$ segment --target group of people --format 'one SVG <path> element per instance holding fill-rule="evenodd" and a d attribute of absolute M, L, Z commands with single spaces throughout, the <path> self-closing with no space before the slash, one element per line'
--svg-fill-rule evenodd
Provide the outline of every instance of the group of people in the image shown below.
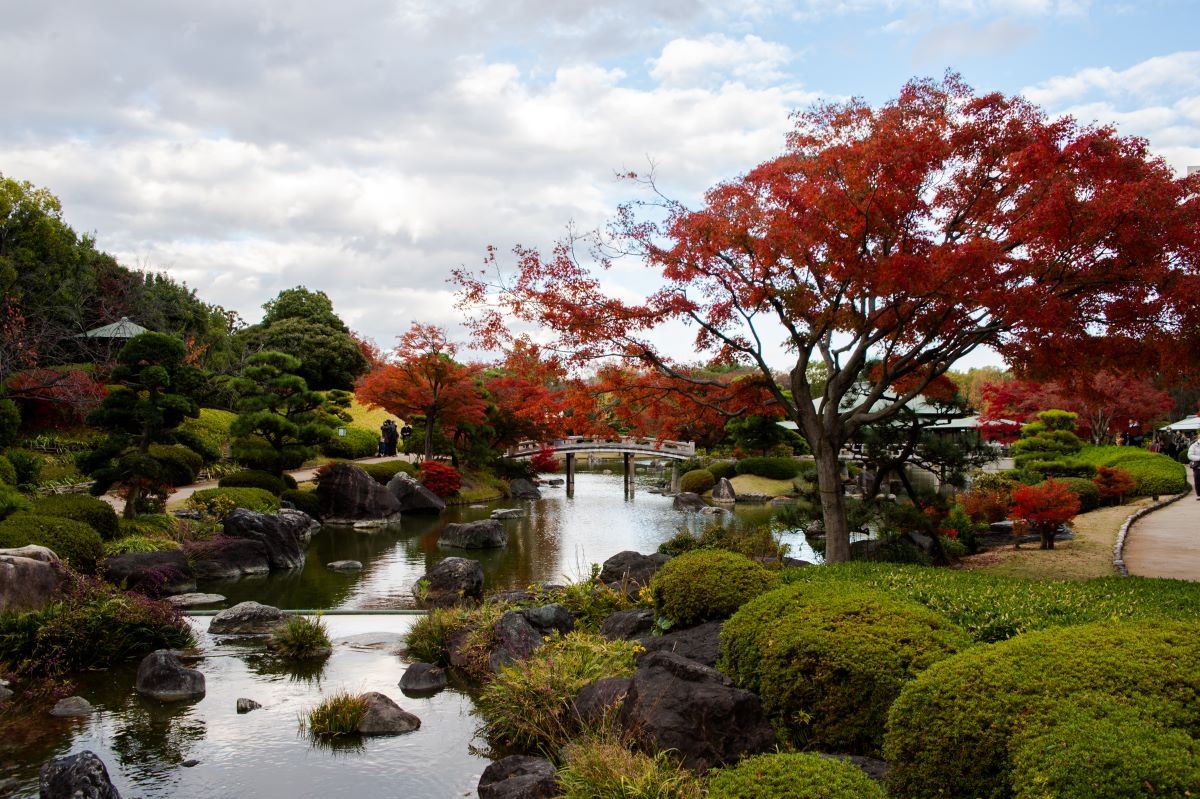
<path fill-rule="evenodd" d="M 411 433 L 411 427 L 399 428 L 395 420 L 388 419 L 380 426 L 381 436 L 378 443 L 378 456 L 393 456 L 397 455 L 399 438 L 406 437 Z"/>

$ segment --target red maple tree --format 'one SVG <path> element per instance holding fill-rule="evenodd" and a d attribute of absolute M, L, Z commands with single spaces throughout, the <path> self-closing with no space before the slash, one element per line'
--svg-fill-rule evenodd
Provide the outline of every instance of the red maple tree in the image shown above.
<path fill-rule="evenodd" d="M 454 360 L 456 346 L 447 340 L 444 329 L 431 325 L 415 324 L 400 339 L 395 351 L 395 362 L 380 365 L 359 379 L 354 392 L 360 401 L 370 406 L 381 407 L 402 418 L 424 416 L 424 459 L 433 458 L 433 433 L 438 424 L 452 437 L 459 426 L 480 424 L 485 420 L 486 403 L 480 393 L 477 383 L 479 368 L 461 364 Z"/>
<path fill-rule="evenodd" d="M 519 339 L 512 342 L 500 363 L 483 371 L 483 387 L 492 405 L 488 411 L 488 424 L 492 432 L 492 448 L 503 449 L 525 440 L 545 442 L 562 436 L 567 401 L 564 369 L 557 357 L 544 355 L 537 346 L 527 340 Z"/>
<path fill-rule="evenodd" d="M 655 195 L 651 212 L 636 204 L 623 207 L 612 227 L 615 240 L 598 240 L 587 263 L 585 241 L 563 240 L 548 254 L 517 246 L 515 276 L 500 272 L 493 250 L 485 275 L 456 272 L 462 303 L 476 310 L 477 330 L 493 337 L 513 319 L 536 323 L 558 334 L 556 346 L 581 360 L 618 355 L 673 376 L 687 377 L 653 342 L 652 332 L 675 320 L 693 326 L 697 351 L 755 367 L 779 406 L 795 421 L 814 454 L 830 562 L 849 559 L 849 530 L 838 459 L 856 430 L 897 413 L 961 358 L 985 343 L 1030 370 L 1100 357 L 1135 359 L 1143 342 L 1159 343 L 1179 334 L 1182 316 L 1168 313 L 1166 298 L 1194 308 L 1200 259 L 1200 176 L 1179 178 L 1139 140 L 1046 114 L 1022 98 L 977 94 L 952 74 L 942 81 L 914 80 L 890 103 L 875 109 L 858 100 L 822 105 L 798 115 L 784 154 L 711 189 L 694 211 Z M 638 302 L 612 295 L 593 267 L 609 267 L 611 253 L 636 254 L 660 276 L 661 287 Z M 780 336 L 792 361 L 783 384 L 775 384 L 771 360 Z M 818 386 L 809 381 L 808 368 L 820 364 L 828 377 Z M 863 379 L 864 367 L 873 360 L 885 365 L 873 379 Z M 906 391 L 887 393 L 907 378 Z"/>
<path fill-rule="evenodd" d="M 1078 495 L 1070 490 L 1065 483 L 1053 479 L 1031 486 L 1020 486 L 1012 492 L 1012 504 L 1009 514 L 1010 518 L 1017 520 L 1023 519 L 1029 523 L 1034 532 L 1039 534 L 1041 540 L 1040 549 L 1054 549 L 1054 539 L 1059 526 L 1073 519 L 1080 511 L 1080 500 Z"/>

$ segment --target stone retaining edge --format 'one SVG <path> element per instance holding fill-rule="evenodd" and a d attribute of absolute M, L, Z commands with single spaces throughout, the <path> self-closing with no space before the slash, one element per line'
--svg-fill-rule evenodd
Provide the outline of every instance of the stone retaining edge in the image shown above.
<path fill-rule="evenodd" d="M 1145 516 L 1151 513 L 1168 506 L 1192 494 L 1190 487 L 1186 491 L 1169 498 L 1140 509 L 1129 516 L 1120 528 L 1114 548 L 1114 558 L 1113 563 L 1120 576 L 1125 577 L 1129 576 L 1123 555 L 1126 539 L 1133 524 Z"/>

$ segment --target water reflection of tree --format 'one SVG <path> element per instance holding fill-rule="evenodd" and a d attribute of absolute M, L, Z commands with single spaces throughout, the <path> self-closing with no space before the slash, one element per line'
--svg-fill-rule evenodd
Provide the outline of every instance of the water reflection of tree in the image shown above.
<path fill-rule="evenodd" d="M 253 674 L 270 678 L 285 677 L 291 682 L 320 688 L 328 660 L 324 658 L 316 659 L 292 660 L 269 654 L 255 654 L 245 659 L 248 670 Z"/>
<path fill-rule="evenodd" d="M 113 730 L 111 747 L 125 772 L 134 775 L 154 775 L 156 781 L 171 780 L 177 766 L 189 757 L 195 745 L 204 739 L 206 734 L 206 723 L 196 716 L 190 703 L 161 703 L 134 695 L 130 697 L 122 711 L 112 715 Z"/>

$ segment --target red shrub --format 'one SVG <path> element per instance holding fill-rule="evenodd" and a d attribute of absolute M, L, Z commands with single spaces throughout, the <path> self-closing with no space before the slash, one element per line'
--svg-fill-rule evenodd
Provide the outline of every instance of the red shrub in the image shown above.
<path fill-rule="evenodd" d="M 539 474 L 546 473 L 554 473 L 558 471 L 560 467 L 558 461 L 555 457 L 552 449 L 548 448 L 544 448 L 535 453 L 531 458 L 531 464 L 534 470 Z"/>
<path fill-rule="evenodd" d="M 1093 481 L 1097 487 L 1103 500 L 1113 500 L 1119 504 L 1124 495 L 1132 491 L 1137 486 L 1137 481 L 1130 473 L 1125 470 L 1100 466 L 1097 470 L 1097 474 Z"/>
<path fill-rule="evenodd" d="M 420 464 L 421 482 L 425 487 L 441 498 L 447 497 L 457 492 L 462 487 L 462 479 L 457 470 L 450 466 L 439 462 L 426 460 Z"/>
<path fill-rule="evenodd" d="M 1027 520 L 1033 529 L 1040 534 L 1042 540 L 1041 549 L 1053 549 L 1054 536 L 1059 525 L 1068 522 L 1078 514 L 1080 507 L 1079 496 L 1070 490 L 1065 483 L 1051 479 L 1033 486 L 1022 486 L 1014 490 L 1012 495 L 1013 503 L 1009 518 Z"/>

